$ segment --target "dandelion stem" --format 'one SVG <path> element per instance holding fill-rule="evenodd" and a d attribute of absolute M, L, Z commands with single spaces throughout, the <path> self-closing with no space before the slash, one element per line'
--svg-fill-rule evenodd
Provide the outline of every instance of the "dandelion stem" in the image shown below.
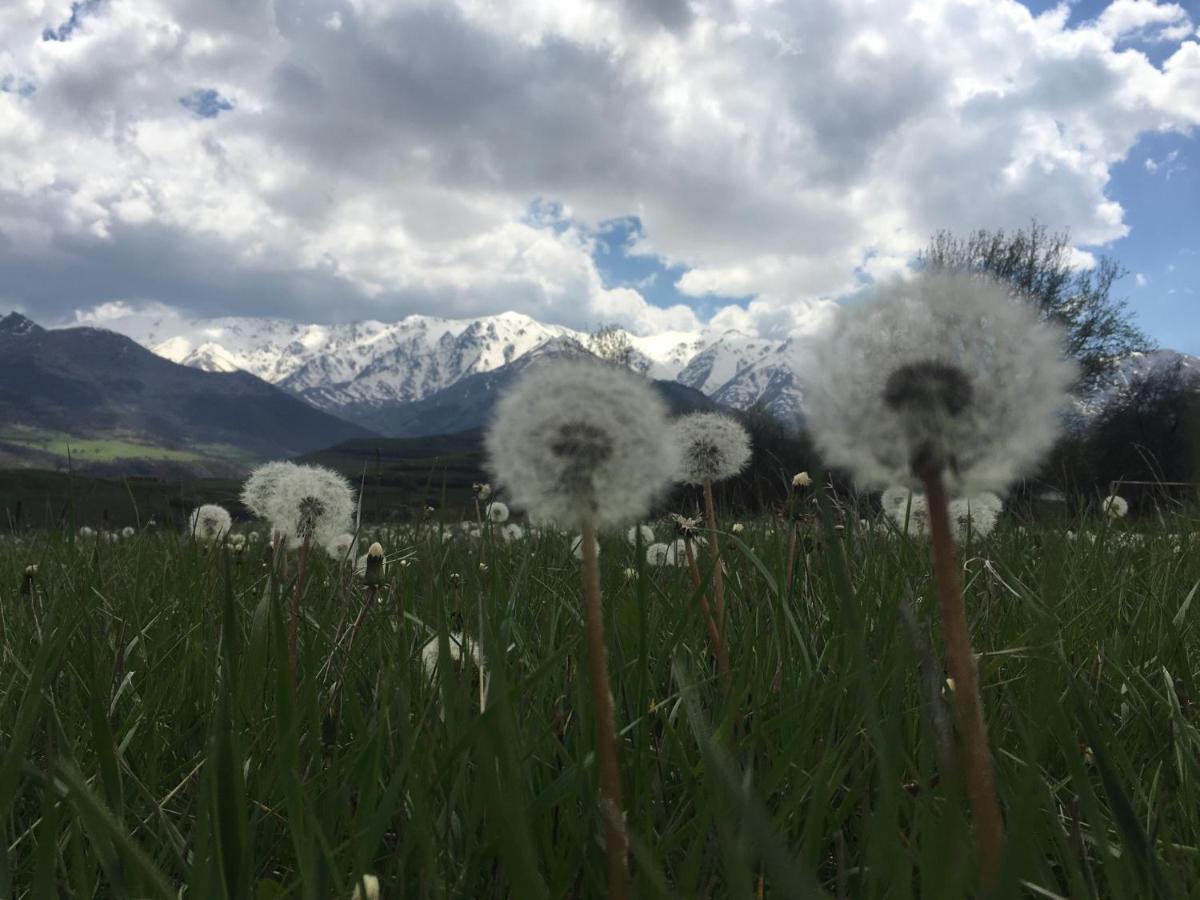
<path fill-rule="evenodd" d="M 699 596 L 699 605 L 706 627 L 709 641 L 712 647 L 712 652 L 717 662 L 719 672 L 723 680 L 728 684 L 731 678 L 731 674 L 723 637 L 720 632 L 710 608 L 705 594 L 702 590 Z M 702 582 L 691 539 L 685 536 L 684 541 L 686 557 L 693 584 L 697 588 L 701 587 Z"/>
<path fill-rule="evenodd" d="M 602 806 L 606 828 L 606 847 L 608 866 L 609 900 L 625 900 L 629 895 L 628 844 L 618 763 L 614 704 L 609 681 L 599 574 L 595 523 L 590 515 L 583 515 L 581 525 L 581 540 L 586 632 L 590 678 L 595 708 L 597 757 L 600 773 Z"/>
<path fill-rule="evenodd" d="M 717 530 L 717 525 L 711 480 L 706 480 L 703 485 L 703 492 L 706 516 L 709 532 L 710 548 L 714 566 L 713 584 L 714 610 L 717 630 L 723 642 L 725 619 L 724 587 L 723 572 Z"/>
<path fill-rule="evenodd" d="M 310 545 L 310 538 L 306 536 L 299 550 L 297 569 L 297 578 L 294 587 L 291 600 L 289 634 L 288 638 L 289 672 L 294 693 L 298 690 L 298 651 L 301 595 L 303 591 Z"/>
<path fill-rule="evenodd" d="M 793 584 L 794 569 L 798 545 L 798 537 L 796 524 L 789 519 L 789 532 L 787 558 L 786 564 L 785 583 L 784 581 L 786 591 L 791 592 Z"/>
<path fill-rule="evenodd" d="M 947 666 L 955 683 L 955 705 L 962 742 L 961 755 L 968 796 L 976 826 L 981 876 L 985 888 L 995 886 L 1003 847 L 1003 821 L 996 791 L 981 699 L 950 527 L 947 496 L 940 465 L 916 466 L 915 473 L 923 482 L 927 499 L 935 575 L 946 650 Z"/>

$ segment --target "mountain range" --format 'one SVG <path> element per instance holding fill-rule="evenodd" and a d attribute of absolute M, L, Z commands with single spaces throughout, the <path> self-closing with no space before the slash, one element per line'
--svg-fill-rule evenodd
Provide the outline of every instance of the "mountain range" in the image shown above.
<path fill-rule="evenodd" d="M 68 446 L 76 463 L 104 465 L 132 459 L 155 463 L 238 462 L 297 454 L 373 434 L 367 429 L 331 415 L 246 371 L 212 372 L 177 364 L 153 353 L 122 334 L 95 328 L 45 329 L 15 312 L 0 319 L 0 462 L 54 468 L 66 460 Z"/>
<path fill-rule="evenodd" d="M 367 321 L 338 325 L 301 324 L 279 319 L 230 317 L 187 321 L 174 317 L 134 314 L 104 321 L 106 326 L 125 333 L 167 360 L 211 372 L 245 371 L 290 392 L 321 409 L 390 436 L 405 437 L 442 433 L 450 426 L 479 427 L 487 396 L 512 379 L 528 355 L 566 347 L 618 356 L 633 369 L 663 383 L 673 382 L 700 392 L 716 404 L 741 410 L 759 405 L 790 426 L 801 424 L 803 400 L 795 372 L 799 349 L 794 340 L 767 340 L 736 332 L 670 332 L 646 338 L 613 331 L 603 351 L 593 335 L 561 326 L 543 324 L 525 315 L 509 312 L 475 319 L 449 319 L 412 315 L 391 323 Z"/>

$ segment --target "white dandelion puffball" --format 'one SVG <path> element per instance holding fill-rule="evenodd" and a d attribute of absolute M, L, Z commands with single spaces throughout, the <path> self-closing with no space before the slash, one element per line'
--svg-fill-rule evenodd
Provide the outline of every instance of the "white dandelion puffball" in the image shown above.
<path fill-rule="evenodd" d="M 893 487 L 884 492 L 882 500 L 883 511 L 901 533 L 916 538 L 927 536 L 929 530 L 928 505 L 927 499 L 923 494 L 913 493 L 904 488 Z"/>
<path fill-rule="evenodd" d="M 739 422 L 727 416 L 715 413 L 694 413 L 679 418 L 672 424 L 671 438 L 679 458 L 676 480 L 695 485 L 722 480 L 735 476 L 745 468 L 751 457 L 750 435 Z"/>
<path fill-rule="evenodd" d="M 648 565 L 659 567 L 674 565 L 674 556 L 670 545 L 663 543 L 654 543 L 649 546 L 646 551 L 646 560 Z"/>
<path fill-rule="evenodd" d="M 500 524 L 506 522 L 509 517 L 509 509 L 507 505 L 499 501 L 493 501 L 488 506 L 486 512 L 486 516 L 489 521 L 496 524 Z"/>
<path fill-rule="evenodd" d="M 500 532 L 503 539 L 507 542 L 517 541 L 523 539 L 525 535 L 525 531 L 519 524 L 513 523 L 508 523 L 503 526 Z"/>
<path fill-rule="evenodd" d="M 296 464 L 285 461 L 277 461 L 267 463 L 254 469 L 243 484 L 241 495 L 241 502 L 259 518 L 269 519 L 268 507 L 269 499 L 274 493 L 278 480 L 298 468 Z"/>
<path fill-rule="evenodd" d="M 1103 510 L 1106 516 L 1111 519 L 1115 519 L 1124 518 L 1128 513 L 1128 503 L 1124 498 L 1118 495 L 1112 495 L 1105 498 L 1103 502 Z"/>
<path fill-rule="evenodd" d="M 807 487 L 812 484 L 812 479 L 806 470 L 795 475 L 792 480 L 792 486 L 798 488 Z"/>
<path fill-rule="evenodd" d="M 127 539 L 133 538 L 136 534 L 136 530 L 131 526 L 125 526 L 120 533 L 122 538 Z"/>
<path fill-rule="evenodd" d="M 674 565 L 684 567 L 689 566 L 687 547 L 687 542 L 683 537 L 675 539 L 670 546 L 670 555 L 671 561 Z M 699 549 L 697 545 L 697 540 L 692 540 L 692 558 L 699 564 Z"/>
<path fill-rule="evenodd" d="M 454 632 L 447 635 L 450 661 L 455 664 L 462 664 L 465 655 L 482 671 L 486 671 L 486 661 L 479 647 L 478 642 L 465 637 L 462 633 Z M 440 638 L 435 635 L 423 645 L 421 652 L 422 665 L 428 677 L 432 679 L 437 677 L 440 657 Z"/>
<path fill-rule="evenodd" d="M 218 541 L 231 530 L 232 522 L 229 512 L 219 505 L 211 504 L 206 504 L 194 509 L 189 518 L 188 534 L 205 543 L 212 543 Z"/>
<path fill-rule="evenodd" d="M 626 534 L 627 542 L 632 546 L 636 546 L 640 532 L 640 535 L 643 545 L 649 545 L 655 543 L 655 535 L 653 530 L 649 525 L 643 524 L 630 527 Z"/>
<path fill-rule="evenodd" d="M 80 527 L 78 530 L 78 538 L 85 540 L 95 537 L 95 531 L 90 527 L 85 525 Z"/>
<path fill-rule="evenodd" d="M 666 443 L 666 407 L 647 380 L 626 370 L 598 363 L 572 360 L 548 363 L 530 369 L 500 400 L 486 439 L 488 457 L 497 481 L 506 487 L 515 505 L 529 511 L 536 521 L 551 520 L 564 527 L 579 527 L 589 513 L 598 528 L 620 525 L 644 515 L 656 497 L 666 488 L 675 469 L 675 458 Z"/>
<path fill-rule="evenodd" d="M 572 539 L 571 547 L 572 553 L 576 559 L 582 561 L 583 557 L 583 548 L 582 535 L 575 535 Z M 598 540 L 594 540 L 593 544 L 597 557 L 599 557 L 600 551 L 600 546 Z"/>
<path fill-rule="evenodd" d="M 800 373 L 808 425 L 826 462 L 849 471 L 862 488 L 893 484 L 919 487 L 913 466 L 943 467 L 950 492 L 969 494 L 1001 489 L 1036 465 L 1059 433 L 1061 415 L 1078 370 L 1062 357 L 1062 333 L 1039 320 L 1034 307 L 988 277 L 928 270 L 907 280 L 897 278 L 877 285 L 868 300 L 843 309 L 829 337 L 815 345 Z"/>
<path fill-rule="evenodd" d="M 380 900 L 381 896 L 381 892 L 379 879 L 375 875 L 367 874 L 363 874 L 355 880 L 355 884 L 353 892 L 351 896 L 351 900 Z"/>
<path fill-rule="evenodd" d="M 350 533 L 340 533 L 342 534 L 331 535 L 322 541 L 322 545 L 331 558 L 339 562 L 354 558 L 356 550 L 356 540 L 354 535 Z"/>
<path fill-rule="evenodd" d="M 281 538 L 299 541 L 310 539 L 322 544 L 354 528 L 355 501 L 353 491 L 348 481 L 340 474 L 324 467 L 309 465 L 294 465 L 289 469 L 279 472 L 272 478 L 270 492 L 265 496 L 263 512 Z"/>
<path fill-rule="evenodd" d="M 978 539 L 987 537 L 995 527 L 1003 507 L 1002 499 L 992 492 L 985 492 L 968 497 L 956 498 L 949 503 L 949 512 L 954 539 L 959 544 L 965 543 L 969 536 Z"/>

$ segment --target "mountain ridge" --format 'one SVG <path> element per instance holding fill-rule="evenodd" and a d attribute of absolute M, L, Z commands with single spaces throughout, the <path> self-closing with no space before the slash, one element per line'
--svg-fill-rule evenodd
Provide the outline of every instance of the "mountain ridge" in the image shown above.
<path fill-rule="evenodd" d="M 313 325 L 280 319 L 229 317 L 186 321 L 175 317 L 133 314 L 102 319 L 103 325 L 126 334 L 168 360 L 210 371 L 246 370 L 301 397 L 323 410 L 359 420 L 369 408 L 424 401 L 470 376 L 497 370 L 551 340 L 572 340 L 587 348 L 596 341 L 593 335 L 564 326 L 544 324 L 522 313 L 507 312 L 473 319 L 447 319 L 414 314 L 390 323 L 368 320 L 340 325 Z M 650 336 L 638 336 L 617 330 L 617 350 L 632 369 L 657 380 L 675 380 L 727 405 L 742 409 L 761 403 L 789 425 L 797 425 L 803 399 L 789 364 L 777 354 L 789 342 L 752 337 L 733 330 L 718 332 L 671 332 Z"/>
<path fill-rule="evenodd" d="M 356 437 L 371 437 L 371 431 L 318 410 L 297 397 L 245 371 L 209 372 L 175 363 L 153 353 L 123 334 L 95 327 L 46 329 L 15 312 L 0 320 L 0 437 L 8 456 L 23 453 L 34 462 L 71 444 L 86 454 L 89 446 L 97 463 L 119 457 L 170 460 L 244 459 L 292 455 Z"/>

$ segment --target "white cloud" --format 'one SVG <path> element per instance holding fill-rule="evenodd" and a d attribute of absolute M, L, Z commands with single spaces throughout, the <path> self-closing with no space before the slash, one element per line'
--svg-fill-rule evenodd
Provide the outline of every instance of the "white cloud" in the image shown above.
<path fill-rule="evenodd" d="M 1124 211 L 1107 194 L 1109 171 L 1148 131 L 1186 133 L 1200 122 L 1200 50 L 1187 13 L 1176 4 L 1115 0 L 1093 21 L 1068 28 L 1065 5 L 1036 17 L 1014 0 L 825 0 L 802 4 L 667 0 L 531 0 L 277 1 L 110 0 L 80 14 L 68 41 L 42 41 L 42 29 L 63 24 L 70 6 L 21 0 L 0 6 L 0 73 L 34 86 L 34 92 L 0 91 L 0 257 L 13 301 L 60 318 L 79 305 L 145 299 L 203 314 L 293 314 L 299 318 L 396 317 L 412 311 L 465 316 L 510 308 L 578 327 L 613 320 L 641 333 L 699 325 L 688 307 L 655 308 L 633 287 L 606 289 L 592 259 L 594 230 L 608 219 L 638 215 L 644 228 L 633 249 L 683 268 L 677 289 L 695 299 L 721 294 L 756 298 L 717 312 L 713 323 L 774 334 L 806 331 L 826 313 L 827 300 L 858 288 L 864 279 L 901 271 L 934 230 L 1024 226 L 1033 216 L 1090 246 L 1125 235 Z M 193 116 L 178 99 L 210 88 L 234 107 L 212 119 Z M 1159 68 L 1129 42 L 1176 43 Z M 563 204 L 562 216 L 530 215 L 537 201 Z"/>
<path fill-rule="evenodd" d="M 1138 272 L 1135 276 L 1135 281 L 1138 287 L 1144 287 L 1148 284 L 1149 280 L 1145 274 Z"/>

